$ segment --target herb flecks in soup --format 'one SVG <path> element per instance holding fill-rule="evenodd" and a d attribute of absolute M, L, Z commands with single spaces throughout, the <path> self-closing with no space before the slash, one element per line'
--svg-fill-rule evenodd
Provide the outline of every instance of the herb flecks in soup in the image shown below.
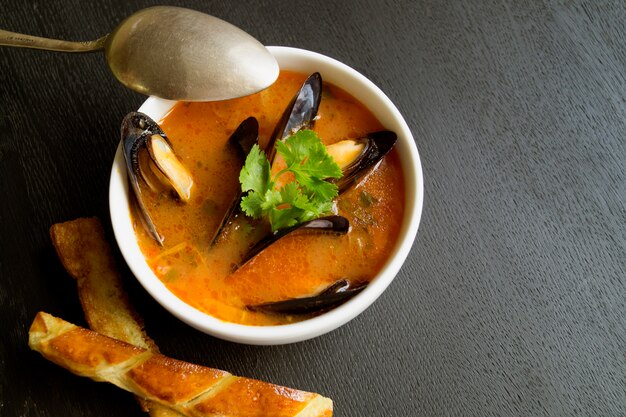
<path fill-rule="evenodd" d="M 160 123 L 180 163 L 184 165 L 193 181 L 189 201 L 184 203 L 178 198 L 171 198 L 171 190 L 149 190 L 145 183 L 139 181 L 143 203 L 162 239 L 161 246 L 143 226 L 141 218 L 134 212 L 135 230 L 141 249 L 153 271 L 174 294 L 196 308 L 224 321 L 253 325 L 284 324 L 304 319 L 310 316 L 292 314 L 291 306 L 273 303 L 301 297 L 310 308 L 311 297 L 321 293 L 340 292 L 349 287 L 357 291 L 377 274 L 388 258 L 397 241 L 404 210 L 404 184 L 399 158 L 395 150 L 389 151 L 374 169 L 345 181 L 350 158 L 363 150 L 365 143 L 347 142 L 384 129 L 372 113 L 351 96 L 336 86 L 325 84 L 314 125 L 307 127 L 314 130 L 332 156 L 333 144 L 346 150 L 337 151 L 349 161 L 336 160 L 344 171 L 344 177 L 336 182 L 340 191 L 332 210 L 337 217 L 345 217 L 350 224 L 348 233 L 287 233 L 247 261 L 243 262 L 253 246 L 272 232 L 266 221 L 249 219 L 241 210 L 224 225 L 225 214 L 232 208 L 233 198 L 241 192 L 239 176 L 242 165 L 241 154 L 227 142 L 243 120 L 252 116 L 258 120 L 259 146 L 266 147 L 283 112 L 306 79 L 305 75 L 284 71 L 274 85 L 258 94 L 234 100 L 203 103 L 178 103 Z"/>

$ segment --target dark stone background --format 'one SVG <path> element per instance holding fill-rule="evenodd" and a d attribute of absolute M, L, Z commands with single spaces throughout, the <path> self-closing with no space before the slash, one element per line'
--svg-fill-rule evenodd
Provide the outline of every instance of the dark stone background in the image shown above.
<path fill-rule="evenodd" d="M 149 332 L 167 355 L 286 385 L 319 392 L 335 399 L 336 416 L 625 416 L 626 412 L 626 106 L 626 9 L 623 2 L 491 1 L 316 1 L 172 1 L 168 3 L 193 8 L 222 18 L 246 30 L 267 45 L 286 45 L 314 50 L 348 63 L 380 86 L 396 104 L 412 129 L 424 167 L 425 201 L 421 226 L 409 258 L 393 284 L 369 310 L 342 328 L 312 341 L 277 347 L 244 346 L 216 340 L 178 322 L 153 301 L 127 272 L 128 287 L 134 303 L 145 317 Z M 0 345 L 0 416 L 142 416 L 132 397 L 113 387 L 73 376 L 27 349 L 27 330 L 37 310 L 44 310 L 79 324 L 84 323 L 74 284 L 58 263 L 47 234 L 50 224 L 83 216 L 99 215 L 110 233 L 107 196 L 109 172 L 123 115 L 139 106 L 145 98 L 120 86 L 109 73 L 102 54 L 72 55 L 0 47 L 0 315 L 3 324 Z M 160 2 L 2 0 L 1 29 L 72 40 L 96 39 L 137 9 Z"/>

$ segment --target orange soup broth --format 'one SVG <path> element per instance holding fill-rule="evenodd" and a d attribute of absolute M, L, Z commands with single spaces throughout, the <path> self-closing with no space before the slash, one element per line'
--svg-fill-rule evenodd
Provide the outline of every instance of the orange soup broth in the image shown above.
<path fill-rule="evenodd" d="M 178 103 L 160 123 L 180 159 L 189 169 L 194 179 L 191 202 L 183 204 L 164 194 L 145 193 L 147 206 L 159 231 L 165 238 L 162 248 L 148 235 L 135 215 L 135 229 L 141 249 L 153 271 L 172 292 L 185 302 L 221 320 L 251 325 L 287 324 L 304 318 L 296 316 L 272 315 L 249 311 L 246 305 L 312 295 L 338 279 L 345 278 L 358 282 L 369 281 L 382 268 L 397 240 L 404 210 L 404 184 L 399 158 L 395 149 L 359 184 L 337 198 L 338 213 L 350 221 L 351 231 L 343 236 L 319 235 L 289 235 L 281 239 L 233 273 L 232 267 L 247 244 L 219 244 L 211 247 L 210 243 L 239 187 L 238 177 L 240 168 L 233 151 L 226 146 L 229 137 L 243 120 L 250 116 L 258 118 L 260 143 L 264 147 L 281 115 L 306 78 L 301 74 L 283 71 L 274 85 L 258 94 L 229 101 L 197 103 Z M 314 129 L 326 145 L 348 138 L 355 138 L 383 128 L 370 111 L 351 96 L 336 86 L 324 84 L 324 92 Z"/>

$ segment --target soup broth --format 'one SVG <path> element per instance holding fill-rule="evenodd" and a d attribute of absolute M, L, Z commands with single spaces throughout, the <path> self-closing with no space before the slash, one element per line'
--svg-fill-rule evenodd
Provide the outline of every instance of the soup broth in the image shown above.
<path fill-rule="evenodd" d="M 269 325 L 284 324 L 302 320 L 308 316 L 267 314 L 248 310 L 245 306 L 313 295 L 339 279 L 345 278 L 353 282 L 368 282 L 381 269 L 397 241 L 404 210 L 404 184 L 399 158 L 395 149 L 385 156 L 381 163 L 357 185 L 336 198 L 337 213 L 349 219 L 351 230 L 345 235 L 289 235 L 279 240 L 233 273 L 233 266 L 250 244 L 246 239 L 253 234 L 248 223 L 240 221 L 218 245 L 210 246 L 214 235 L 240 186 L 238 180 L 240 168 L 235 152 L 227 146 L 228 139 L 242 121 L 252 115 L 259 120 L 259 142 L 262 148 L 268 141 L 281 115 L 306 78 L 305 74 L 283 71 L 273 86 L 255 95 L 229 101 L 197 103 L 178 103 L 160 123 L 180 159 L 189 170 L 194 180 L 190 201 L 185 204 L 171 198 L 168 193 L 144 193 L 144 200 L 164 241 L 161 247 L 143 227 L 138 215 L 134 214 L 134 226 L 140 247 L 153 271 L 173 293 L 188 304 L 221 320 L 250 325 Z M 347 138 L 356 138 L 384 128 L 368 109 L 339 87 L 325 83 L 320 107 L 314 129 L 326 146 Z"/>

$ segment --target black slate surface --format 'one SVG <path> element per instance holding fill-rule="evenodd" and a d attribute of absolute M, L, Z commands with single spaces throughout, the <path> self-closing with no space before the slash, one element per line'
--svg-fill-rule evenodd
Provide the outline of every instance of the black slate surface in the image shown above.
<path fill-rule="evenodd" d="M 424 166 L 425 202 L 421 226 L 410 256 L 394 283 L 371 308 L 343 328 L 311 341 L 279 347 L 254 347 L 223 342 L 200 333 L 171 318 L 126 272 L 127 284 L 133 301 L 146 319 L 148 331 L 168 355 L 244 375 L 322 393 L 335 399 L 336 416 L 626 416 L 626 75 L 626 9 L 623 2 L 409 1 L 316 2 L 242 1 L 169 1 L 212 14 L 243 28 L 265 44 L 301 47 L 332 56 L 359 70 L 382 88 L 401 110 L 413 132 Z M 27 348 L 27 328 L 39 309 L 84 325 L 74 283 L 58 263 L 47 234 L 51 223 L 97 214 L 109 230 L 107 188 L 121 117 L 138 107 L 145 98 L 120 86 L 109 74 L 102 54 L 74 55 L 0 48 L 0 315 L 3 329 L 0 344 L 0 416 L 141 416 L 132 397 L 111 386 L 80 379 L 51 364 Z M 38 35 L 76 40 L 96 39 L 133 11 L 160 1 L 2 1 L 0 28 Z"/>

